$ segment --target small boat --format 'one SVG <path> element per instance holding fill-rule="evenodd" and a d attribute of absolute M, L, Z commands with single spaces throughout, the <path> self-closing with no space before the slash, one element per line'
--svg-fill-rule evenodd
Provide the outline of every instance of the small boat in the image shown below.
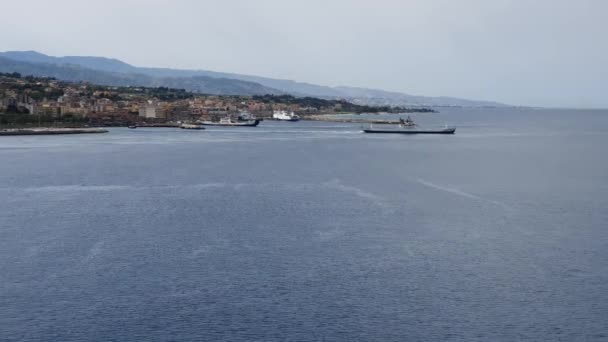
<path fill-rule="evenodd" d="M 294 122 L 295 121 L 299 121 L 300 117 L 292 112 L 289 113 L 283 110 L 279 111 L 275 111 L 272 118 L 276 120 L 285 121 L 290 121 Z"/>
<path fill-rule="evenodd" d="M 136 129 L 137 127 L 137 125 L 128 125 L 128 128 L 131 129 Z"/>
<path fill-rule="evenodd" d="M 197 130 L 201 130 L 206 129 L 200 124 L 194 124 L 184 123 L 179 126 L 182 129 Z"/>
<path fill-rule="evenodd" d="M 230 117 L 227 117 L 220 119 L 220 121 L 199 121 L 200 124 L 207 126 L 226 126 L 247 127 L 256 127 L 259 123 L 260 121 L 256 119 L 253 119 L 237 121 L 234 120 Z"/>
<path fill-rule="evenodd" d="M 438 129 L 419 129 L 412 119 L 408 116 L 407 120 L 399 119 L 399 128 L 383 128 L 381 129 L 373 128 L 371 124 L 369 128 L 363 130 L 364 133 L 373 133 L 396 134 L 454 134 L 456 129 L 455 127 L 448 127 L 447 124 L 444 128 Z"/>

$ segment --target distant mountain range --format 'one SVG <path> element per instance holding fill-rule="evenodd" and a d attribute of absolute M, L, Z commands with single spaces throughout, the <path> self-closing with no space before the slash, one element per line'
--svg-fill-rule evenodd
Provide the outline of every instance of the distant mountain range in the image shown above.
<path fill-rule="evenodd" d="M 79 56 L 53 57 L 34 51 L 10 51 L 0 53 L 0 72 L 18 72 L 25 75 L 46 76 L 68 81 L 86 81 L 97 84 L 115 86 L 128 86 L 169 87 L 207 94 L 222 95 L 244 95 L 289 94 L 297 96 L 307 96 L 331 99 L 345 99 L 357 104 L 366 105 L 421 106 L 501 107 L 506 105 L 494 102 L 469 100 L 446 97 L 434 97 L 414 96 L 397 92 L 351 87 L 331 87 L 293 81 L 245 75 L 201 70 L 180 70 L 176 69 L 136 67 L 116 59 L 101 57 Z"/>
<path fill-rule="evenodd" d="M 53 77 L 61 80 L 78 82 L 79 81 L 87 81 L 95 84 L 115 86 L 129 86 L 168 87 L 182 89 L 206 94 L 225 95 L 251 95 L 282 94 L 279 90 L 263 86 L 257 83 L 224 78 L 218 78 L 207 76 L 175 77 L 157 77 L 138 72 L 131 72 L 109 71 L 87 67 L 84 63 L 64 62 L 53 63 L 36 61 L 36 58 L 17 59 L 15 54 L 10 54 L 11 57 L 5 57 L 5 54 L 0 53 L 0 72 L 17 72 L 24 75 L 42 76 Z M 106 67 L 110 66 L 102 62 L 98 64 Z M 28 52 L 26 56 L 35 57 Z M 88 60 L 85 56 L 82 60 Z"/>

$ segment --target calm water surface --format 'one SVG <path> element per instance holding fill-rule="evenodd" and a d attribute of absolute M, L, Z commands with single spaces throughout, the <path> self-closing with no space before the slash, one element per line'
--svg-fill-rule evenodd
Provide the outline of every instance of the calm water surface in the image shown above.
<path fill-rule="evenodd" d="M 293 123 L 263 122 L 258 128 L 210 129 L 201 132 L 170 129 L 113 129 L 107 135 L 28 137 L 0 137 L 0 341 L 543 341 L 608 341 L 608 111 L 496 110 L 454 110 L 413 116 L 423 125 L 457 124 L 455 136 L 404 136 L 364 135 L 357 124 L 306 122 Z"/>

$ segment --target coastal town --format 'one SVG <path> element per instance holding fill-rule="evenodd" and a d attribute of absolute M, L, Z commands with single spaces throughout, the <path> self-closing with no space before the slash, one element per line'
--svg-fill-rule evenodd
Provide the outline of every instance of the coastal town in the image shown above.
<path fill-rule="evenodd" d="M 121 126 L 133 123 L 158 123 L 203 120 L 218 120 L 223 117 L 247 112 L 261 119 L 270 118 L 273 112 L 279 110 L 293 112 L 304 118 L 326 114 L 347 113 L 372 113 L 396 111 L 400 112 L 409 111 L 405 108 L 376 107 L 356 105 L 344 100 L 331 100 L 307 97 L 300 98 L 289 95 L 238 96 L 223 96 L 198 94 L 179 89 L 136 87 L 116 87 L 95 85 L 85 82 L 71 83 L 43 77 L 23 76 L 17 73 L 0 74 L 0 123 L 4 126 L 23 126 L 34 125 L 41 126 L 75 124 L 83 124 L 99 126 Z M 417 108 L 413 111 L 432 111 L 429 109 Z"/>

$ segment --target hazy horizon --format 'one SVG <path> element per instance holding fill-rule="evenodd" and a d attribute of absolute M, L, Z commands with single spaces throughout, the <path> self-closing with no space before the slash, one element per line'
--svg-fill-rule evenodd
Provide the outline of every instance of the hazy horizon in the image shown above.
<path fill-rule="evenodd" d="M 312 1 L 289 3 L 277 0 L 251 1 L 175 1 L 169 4 L 163 1 L 110 0 L 103 3 L 84 3 L 73 0 L 61 0 L 50 3 L 31 0 L 4 4 L 6 26 L 13 29 L 0 31 L 0 50 L 32 50 L 55 56 L 77 55 L 115 58 L 136 66 L 208 70 L 253 75 L 333 86 L 338 85 L 380 89 L 424 96 L 443 96 L 492 101 L 525 106 L 589 108 L 607 108 L 608 68 L 605 62 L 608 45 L 602 38 L 608 33 L 603 17 L 608 11 L 608 3 L 600 0 L 568 1 L 493 1 L 467 0 L 456 3 L 445 0 L 425 1 Z"/>

